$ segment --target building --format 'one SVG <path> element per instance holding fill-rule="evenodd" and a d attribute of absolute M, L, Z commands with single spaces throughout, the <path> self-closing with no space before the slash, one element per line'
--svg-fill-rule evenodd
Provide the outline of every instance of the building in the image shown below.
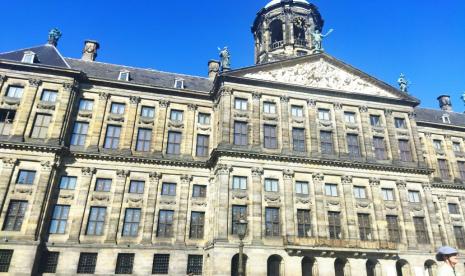
<path fill-rule="evenodd" d="M 256 65 L 246 68 L 221 71 L 218 61 L 209 62 L 209 78 L 189 76 L 96 62 L 99 43 L 86 40 L 82 59 L 63 58 L 57 49 L 58 31 L 51 32 L 48 44 L 0 54 L 0 223 L 0 270 L 4 275 L 147 274 L 187 275 L 237 275 L 238 250 L 237 221 L 242 217 L 248 220 L 248 231 L 244 240 L 247 275 L 261 276 L 268 275 L 435 275 L 434 251 L 444 243 L 465 250 L 464 222 L 465 204 L 465 114 L 454 113 L 448 96 L 440 96 L 441 110 L 421 109 L 418 99 L 320 51 L 315 51 L 312 33 L 323 29 L 323 20 L 316 7 L 305 0 L 283 1 L 273 0 L 258 13 L 252 29 L 256 47 Z M 461 263 L 457 271 L 465 272 Z"/>

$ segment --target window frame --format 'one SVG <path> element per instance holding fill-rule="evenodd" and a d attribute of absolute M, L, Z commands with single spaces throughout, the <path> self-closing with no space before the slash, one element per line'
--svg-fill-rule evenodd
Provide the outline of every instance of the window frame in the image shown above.
<path fill-rule="evenodd" d="M 408 190 L 408 201 L 411 203 L 420 203 L 422 202 L 421 197 L 420 191 L 414 190 Z"/>
<path fill-rule="evenodd" d="M 167 144 L 166 153 L 170 155 L 180 155 L 181 153 L 182 139 L 182 133 L 178 131 L 168 131 L 168 135 Z"/>
<path fill-rule="evenodd" d="M 86 232 L 85 232 L 87 236 L 103 236 L 105 232 L 105 223 L 107 215 L 107 209 L 106 207 L 98 206 L 91 206 L 89 211 L 88 220 L 86 228 Z M 96 212 L 95 214 L 94 216 L 94 212 Z"/>
<path fill-rule="evenodd" d="M 117 102 L 112 102 L 110 106 L 110 114 L 115 115 L 124 115 L 125 113 L 126 108 L 126 104 L 125 103 Z"/>
<path fill-rule="evenodd" d="M 195 198 L 206 198 L 207 194 L 207 186 L 205 185 L 194 184 L 192 190 L 192 197 Z"/>
<path fill-rule="evenodd" d="M 152 134 L 153 130 L 149 128 L 138 128 L 137 134 L 136 147 L 137 148 L 135 148 L 137 152 L 150 152 L 151 150 L 152 138 Z"/>
<path fill-rule="evenodd" d="M 32 127 L 30 136 L 31 138 L 40 139 L 44 139 L 48 137 L 49 128 L 52 123 L 52 115 L 43 113 L 37 113 L 35 116 L 33 127 Z"/>
<path fill-rule="evenodd" d="M 50 221 L 49 230 L 49 234 L 65 234 L 67 229 L 67 224 L 69 217 L 70 205 L 55 204 L 53 212 Z"/>
<path fill-rule="evenodd" d="M 310 210 L 306 209 L 298 209 L 297 212 L 297 219 L 298 237 L 311 237 L 312 235 L 311 214 Z"/>
<path fill-rule="evenodd" d="M 381 190 L 382 196 L 384 201 L 395 201 L 396 199 L 393 188 L 381 188 Z"/>
<path fill-rule="evenodd" d="M 305 128 L 293 127 L 292 130 L 292 139 L 293 151 L 298 152 L 306 152 L 306 141 Z"/>
<path fill-rule="evenodd" d="M 270 237 L 276 237 L 281 235 L 281 231 L 280 212 L 280 208 L 272 207 L 266 207 L 265 210 L 265 236 Z"/>
<path fill-rule="evenodd" d="M 211 121 L 211 115 L 209 113 L 205 113 L 199 112 L 197 122 L 199 123 L 197 124 L 206 125 L 210 125 Z"/>
<path fill-rule="evenodd" d="M 205 225 L 205 212 L 193 211 L 191 211 L 190 227 L 189 232 L 189 238 L 192 239 L 203 239 L 204 235 Z"/>
<path fill-rule="evenodd" d="M 157 237 L 164 238 L 169 238 L 173 237 L 174 231 L 173 232 L 174 220 L 174 210 L 172 210 L 160 209 L 158 213 L 157 233 Z"/>
<path fill-rule="evenodd" d="M 209 154 L 209 135 L 201 134 L 197 134 L 196 149 L 196 156 L 199 157 L 207 157 Z"/>
<path fill-rule="evenodd" d="M 248 100 L 244 98 L 243 98 L 238 97 L 234 98 L 234 109 L 236 110 L 247 111 L 248 109 Z"/>
<path fill-rule="evenodd" d="M 98 256 L 98 253 L 88 252 L 81 252 L 79 257 L 76 274 L 94 274 L 95 272 L 96 265 Z"/>
<path fill-rule="evenodd" d="M 115 268 L 115 274 L 132 274 L 133 270 L 135 255 L 134 253 L 118 253 L 117 258 L 117 260 Z"/>
<path fill-rule="evenodd" d="M 145 181 L 141 180 L 130 180 L 129 188 L 128 192 L 131 194 L 144 194 L 145 188 Z"/>
<path fill-rule="evenodd" d="M 155 107 L 144 105 L 141 108 L 140 112 L 140 116 L 143 118 L 148 118 L 153 119 L 155 116 Z"/>
<path fill-rule="evenodd" d="M 354 186 L 353 188 L 354 198 L 359 199 L 367 199 L 367 191 L 366 187 L 362 186 Z"/>
<path fill-rule="evenodd" d="M 340 212 L 328 211 L 328 223 L 329 239 L 334 240 L 341 240 L 342 238 L 342 231 L 341 216 Z"/>
<path fill-rule="evenodd" d="M 25 216 L 28 210 L 27 210 L 29 206 L 28 201 L 22 200 L 10 200 L 5 217 L 4 222 L 2 229 L 4 231 L 21 231 L 22 225 L 24 221 Z M 17 205 L 16 207 L 14 206 Z"/>
<path fill-rule="evenodd" d="M 130 79 L 130 71 L 124 70 L 122 71 L 120 71 L 118 76 L 118 80 L 121 81 L 129 81 Z"/>
<path fill-rule="evenodd" d="M 354 112 L 349 111 L 345 111 L 344 114 L 344 122 L 347 123 L 352 124 L 356 124 L 357 122 L 356 113 Z"/>
<path fill-rule="evenodd" d="M 264 101 L 266 102 L 263 102 L 263 110 L 264 114 L 276 114 L 277 112 L 276 103 L 268 101 Z"/>
<path fill-rule="evenodd" d="M 247 146 L 248 144 L 248 122 L 236 121 L 234 123 L 233 143 L 233 145 L 240 146 Z"/>
<path fill-rule="evenodd" d="M 265 192 L 279 192 L 279 180 L 274 178 L 265 178 L 264 181 L 264 188 Z"/>
<path fill-rule="evenodd" d="M 161 194 L 163 196 L 176 196 L 177 185 L 176 183 L 168 182 L 164 182 L 162 183 Z"/>
<path fill-rule="evenodd" d="M 75 121 L 73 127 L 72 133 L 71 134 L 70 145 L 75 146 L 85 146 L 85 145 L 87 138 L 89 126 L 89 122 Z"/>
<path fill-rule="evenodd" d="M 16 183 L 16 184 L 23 185 L 34 185 L 34 183 L 37 172 L 33 170 L 20 169 L 18 172 Z M 24 178 L 24 182 L 23 180 Z"/>
<path fill-rule="evenodd" d="M 248 210 L 248 206 L 246 205 L 232 205 L 231 214 L 231 220 L 232 218 L 231 226 L 231 232 L 233 235 L 237 235 L 238 233 L 238 224 L 241 219 L 247 220 L 248 214 L 247 215 Z"/>
<path fill-rule="evenodd" d="M 170 254 L 154 254 L 152 268 L 152 274 L 168 274 L 169 272 Z"/>
<path fill-rule="evenodd" d="M 81 98 L 79 102 L 78 110 L 81 111 L 93 111 L 94 100 L 92 99 Z M 90 109 L 89 107 L 90 105 Z"/>
<path fill-rule="evenodd" d="M 247 190 L 247 184 L 248 180 L 246 176 L 233 176 L 232 187 L 232 189 L 237 190 Z M 239 183 L 239 186 L 236 185 L 236 179 Z M 245 187 L 243 188 L 242 189 L 243 185 L 244 184 Z M 245 184 L 244 182 L 243 184 L 243 180 L 244 180 Z"/>
<path fill-rule="evenodd" d="M 332 131 L 320 130 L 320 150 L 322 154 L 330 155 L 334 154 L 334 146 L 333 135 Z"/>
<path fill-rule="evenodd" d="M 277 134 L 277 125 L 265 124 L 263 126 L 263 147 L 267 149 L 277 149 L 278 147 Z"/>
<path fill-rule="evenodd" d="M 109 192 L 111 191 L 112 183 L 112 179 L 108 178 L 97 178 L 95 182 L 95 184 L 94 191 L 101 192 Z"/>
<path fill-rule="evenodd" d="M 57 101 L 58 95 L 58 91 L 55 90 L 43 89 L 41 94 L 40 101 L 52 103 L 54 103 Z"/>
<path fill-rule="evenodd" d="M 296 181 L 295 184 L 295 193 L 299 195 L 303 195 L 308 196 L 309 194 L 309 183 L 306 181 Z M 304 188 L 305 187 L 307 188 Z"/>
<path fill-rule="evenodd" d="M 291 116 L 294 117 L 301 118 L 305 115 L 303 115 L 304 111 L 303 110 L 303 106 L 297 105 L 291 105 Z"/>
<path fill-rule="evenodd" d="M 21 99 L 24 92 L 24 87 L 20 86 L 13 85 L 9 85 L 7 90 L 6 92 L 6 96 L 10 98 Z"/>
<path fill-rule="evenodd" d="M 183 122 L 184 115 L 184 111 L 183 110 L 175 109 L 171 109 L 170 111 L 170 115 L 169 119 L 172 121 L 177 122 Z"/>
<path fill-rule="evenodd" d="M 107 149 L 118 149 L 121 137 L 121 133 L 122 127 L 119 125 L 114 125 L 108 124 L 106 130 L 104 144 L 104 148 Z"/>
<path fill-rule="evenodd" d="M 126 208 L 125 210 L 125 214 L 123 222 L 123 230 L 122 228 L 121 236 L 126 237 L 137 237 L 139 234 L 139 229 L 142 213 L 141 209 L 139 208 Z"/>
<path fill-rule="evenodd" d="M 325 183 L 325 196 L 332 197 L 338 197 L 338 185 L 333 183 Z M 328 189 L 329 187 L 329 191 Z"/>
<path fill-rule="evenodd" d="M 60 180 L 59 189 L 64 190 L 75 190 L 77 182 L 77 178 L 76 176 L 72 176 L 64 175 L 65 176 L 61 176 Z M 65 179 L 67 179 L 66 183 L 63 183 Z M 71 184 L 70 186 L 70 180 L 73 180 Z"/>

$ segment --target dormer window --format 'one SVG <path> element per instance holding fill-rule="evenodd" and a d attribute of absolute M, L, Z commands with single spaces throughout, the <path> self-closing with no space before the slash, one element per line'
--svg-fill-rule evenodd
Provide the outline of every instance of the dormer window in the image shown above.
<path fill-rule="evenodd" d="M 450 120 L 449 114 L 443 114 L 442 119 L 443 123 L 451 124 L 449 123 L 451 123 Z"/>
<path fill-rule="evenodd" d="M 184 79 L 178 78 L 175 79 L 174 88 L 180 89 L 184 89 Z"/>
<path fill-rule="evenodd" d="M 31 51 L 26 51 L 26 53 L 25 51 L 22 59 L 22 62 L 27 63 L 32 63 L 30 64 L 34 63 L 35 57 L 35 53 Z"/>
<path fill-rule="evenodd" d="M 124 70 L 126 71 L 120 71 L 118 79 L 120 81 L 129 81 L 130 73 L 131 72 Z"/>

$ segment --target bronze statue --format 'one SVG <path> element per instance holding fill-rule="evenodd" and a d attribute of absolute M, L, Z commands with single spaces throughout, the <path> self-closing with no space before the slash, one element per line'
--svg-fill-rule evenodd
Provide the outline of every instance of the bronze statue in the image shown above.
<path fill-rule="evenodd" d="M 229 47 L 224 47 L 222 51 L 219 47 L 218 49 L 220 50 L 220 55 L 219 53 L 221 64 L 221 69 L 224 70 L 229 70 L 230 68 L 230 54 L 228 48 Z"/>
<path fill-rule="evenodd" d="M 398 82 L 400 90 L 403 92 L 408 92 L 408 89 L 410 82 L 408 81 L 403 73 L 401 73 L 399 78 L 397 82 Z"/>
<path fill-rule="evenodd" d="M 319 31 L 321 30 L 316 29 L 315 31 L 311 33 L 313 38 L 314 53 L 315 52 L 324 52 L 322 45 L 323 38 L 327 37 L 330 34 L 334 31 L 334 29 L 330 29 L 326 34 L 323 34 Z"/>
<path fill-rule="evenodd" d="M 55 46 L 57 46 L 57 43 L 60 38 L 61 38 L 62 34 L 57 28 L 54 28 L 50 30 L 48 36 L 48 44 Z"/>

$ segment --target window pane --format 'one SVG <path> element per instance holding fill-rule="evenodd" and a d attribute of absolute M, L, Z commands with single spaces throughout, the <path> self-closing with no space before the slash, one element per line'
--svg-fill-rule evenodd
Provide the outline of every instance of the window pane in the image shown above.
<path fill-rule="evenodd" d="M 155 108 L 146 106 L 142 106 L 141 111 L 141 116 L 147 118 L 154 118 L 155 114 Z"/>
<path fill-rule="evenodd" d="M 7 95 L 8 97 L 17 98 L 21 98 L 23 93 L 23 87 L 14 86 L 10 86 L 8 89 Z"/>
<path fill-rule="evenodd" d="M 136 147 L 136 151 L 145 152 L 149 152 L 151 148 L 152 132 L 152 131 L 153 130 L 149 129 L 140 128 L 138 131 Z"/>
<path fill-rule="evenodd" d="M 119 147 L 120 135 L 121 131 L 121 127 L 120 126 L 108 125 L 105 139 L 104 148 L 109 149 L 116 149 Z"/>
<path fill-rule="evenodd" d="M 51 120 L 51 115 L 43 114 L 37 114 L 35 120 L 33 128 L 31 133 L 31 137 L 34 138 L 45 139 L 47 136 L 48 130 Z"/>
<path fill-rule="evenodd" d="M 86 138 L 88 131 L 88 123 L 82 122 L 75 122 L 71 138 L 71 145 L 78 146 L 84 146 L 85 144 Z"/>
<path fill-rule="evenodd" d="M 110 113 L 119 115 L 123 115 L 125 110 L 125 104 L 119 103 L 112 103 L 111 106 Z"/>
<path fill-rule="evenodd" d="M 243 122 L 235 122 L 234 125 L 234 144 L 237 145 L 244 146 L 248 144 L 248 129 L 247 123 Z"/>
<path fill-rule="evenodd" d="M 79 110 L 82 111 L 92 111 L 93 109 L 93 100 L 83 99 L 81 99 L 79 103 Z"/>

